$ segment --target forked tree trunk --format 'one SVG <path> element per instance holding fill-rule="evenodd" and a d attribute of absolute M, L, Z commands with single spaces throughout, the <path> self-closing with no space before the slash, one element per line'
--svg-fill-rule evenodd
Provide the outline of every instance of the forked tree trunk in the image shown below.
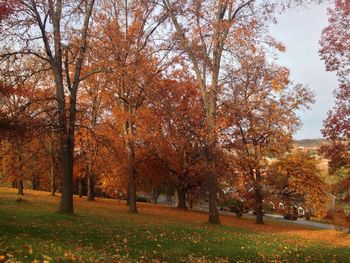
<path fill-rule="evenodd" d="M 86 5 L 85 16 L 82 18 L 83 23 L 80 32 L 79 50 L 76 55 L 73 72 L 74 72 L 72 82 L 70 78 L 69 69 L 66 68 L 66 72 L 63 69 L 63 49 L 62 41 L 63 41 L 61 29 L 64 28 L 61 23 L 63 12 L 67 12 L 63 6 L 62 1 L 49 1 L 50 3 L 48 4 L 48 20 L 52 23 L 52 34 L 47 34 L 41 15 L 35 14 L 36 24 L 39 26 L 47 57 L 50 63 L 56 88 L 57 109 L 58 109 L 58 131 L 59 131 L 60 158 L 62 170 L 60 171 L 62 173 L 62 195 L 61 195 L 59 210 L 61 213 L 72 214 L 73 213 L 73 153 L 74 153 L 75 113 L 76 113 L 76 99 L 77 99 L 78 87 L 81 80 L 81 70 L 86 52 L 87 34 L 95 0 L 86 1 Z M 67 107 L 65 91 L 68 86 L 70 92 L 69 105 L 69 115 L 67 119 Z M 52 36 L 53 41 L 53 45 L 50 45 L 50 40 L 48 39 L 48 35 Z M 67 80 L 67 87 L 65 87 L 64 80 Z M 66 58 L 66 63 L 68 64 L 68 58 Z M 32 5 L 37 5 L 33 2 Z M 65 78 L 63 76 L 65 74 Z"/>
<path fill-rule="evenodd" d="M 178 203 L 177 207 L 181 209 L 187 209 L 186 202 L 186 190 L 184 186 L 182 185 L 180 185 L 177 189 L 178 199 Z"/>

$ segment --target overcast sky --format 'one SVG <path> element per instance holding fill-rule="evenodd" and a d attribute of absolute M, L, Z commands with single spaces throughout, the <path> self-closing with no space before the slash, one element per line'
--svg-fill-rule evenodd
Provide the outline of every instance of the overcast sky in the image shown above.
<path fill-rule="evenodd" d="M 295 136 L 295 139 L 299 139 L 322 138 L 321 131 L 323 121 L 326 117 L 328 111 L 334 104 L 333 90 L 337 87 L 336 75 L 325 71 L 325 67 L 318 54 L 319 47 L 319 41 L 322 30 L 327 24 L 327 4 L 312 6 L 308 8 L 293 9 L 279 16 L 277 25 L 270 26 L 274 36 L 285 44 L 287 49 L 285 53 L 281 55 L 278 63 L 289 68 L 291 72 L 291 79 L 295 82 L 306 84 L 316 93 L 316 101 L 311 110 L 307 111 L 301 111 L 299 115 L 303 122 L 303 126 Z"/>

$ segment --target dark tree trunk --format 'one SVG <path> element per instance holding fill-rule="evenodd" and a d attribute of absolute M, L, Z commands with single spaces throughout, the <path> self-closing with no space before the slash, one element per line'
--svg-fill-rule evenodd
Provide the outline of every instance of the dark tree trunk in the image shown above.
<path fill-rule="evenodd" d="M 64 73 L 63 68 L 63 53 L 64 49 L 62 43 L 62 38 L 61 29 L 64 27 L 61 25 L 63 5 L 62 7 L 62 1 L 54 1 L 56 4 L 50 4 L 48 8 L 49 19 L 52 23 L 53 39 L 53 44 L 51 47 L 46 29 L 40 16 L 36 16 L 42 34 L 43 42 L 45 46 L 46 52 L 54 77 L 56 92 L 56 97 L 58 113 L 58 127 L 60 148 L 60 159 L 62 178 L 62 192 L 59 209 L 60 213 L 73 214 L 73 164 L 75 124 L 76 102 L 78 87 L 81 80 L 80 75 L 86 51 L 87 37 L 88 27 L 94 4 L 94 0 L 91 0 L 86 3 L 85 17 L 83 17 L 83 24 L 80 31 L 80 46 L 75 59 L 73 81 L 71 82 L 68 66 L 66 67 L 65 78 L 63 77 Z M 67 119 L 67 109 L 64 79 L 70 92 L 69 111 L 69 115 Z M 65 62 L 68 63 L 68 57 Z"/>
<path fill-rule="evenodd" d="M 40 181 L 36 176 L 32 181 L 32 186 L 33 190 L 39 190 L 40 182 Z"/>
<path fill-rule="evenodd" d="M 167 194 L 167 202 L 169 206 L 172 206 L 172 194 L 169 188 L 167 190 L 166 196 Z"/>
<path fill-rule="evenodd" d="M 83 186 L 82 177 L 80 174 L 79 178 L 78 187 L 78 194 L 80 198 L 82 197 L 83 193 Z"/>
<path fill-rule="evenodd" d="M 20 195 L 24 195 L 24 189 L 23 180 L 19 179 L 18 180 L 17 182 L 18 186 L 18 194 Z"/>
<path fill-rule="evenodd" d="M 256 206 L 255 212 L 256 214 L 256 224 L 264 224 L 263 217 L 262 198 L 261 200 L 261 198 L 256 196 L 255 198 Z"/>
<path fill-rule="evenodd" d="M 177 207 L 181 209 L 187 209 L 186 202 L 186 190 L 184 186 L 182 185 L 180 185 L 177 190 L 178 198 L 178 203 Z"/>
<path fill-rule="evenodd" d="M 258 169 L 256 172 L 256 178 L 254 190 L 255 206 L 256 220 L 256 224 L 264 224 L 263 217 L 263 202 L 262 191 L 260 182 L 261 178 L 260 172 Z"/>
<path fill-rule="evenodd" d="M 152 202 L 153 204 L 157 204 L 158 200 L 159 194 L 157 190 L 158 189 L 153 189 L 152 192 Z"/>
<path fill-rule="evenodd" d="M 214 143 L 211 143 L 208 148 L 207 151 L 207 163 L 209 168 L 208 175 L 208 180 L 209 202 L 209 218 L 208 222 L 211 224 L 220 224 L 218 207 L 217 206 L 218 199 L 217 195 L 218 193 L 217 180 L 216 176 L 214 172 L 216 163 L 215 165 L 214 147 Z"/>
<path fill-rule="evenodd" d="M 128 164 L 128 187 L 129 207 L 129 212 L 133 213 L 137 213 L 136 198 L 136 171 L 134 165 L 135 159 L 135 155 L 133 145 L 131 141 L 128 141 L 127 144 Z"/>
<path fill-rule="evenodd" d="M 62 171 L 62 184 L 61 188 L 62 192 L 59 211 L 62 213 L 68 214 L 72 214 L 74 212 L 73 209 L 73 153 L 70 146 L 70 142 L 66 148 L 64 144 L 62 151 L 61 149 Z"/>
<path fill-rule="evenodd" d="M 89 201 L 93 201 L 95 200 L 94 183 L 94 175 L 92 171 L 91 170 L 91 165 L 89 165 L 89 168 L 87 182 L 87 192 L 88 190 L 87 196 L 87 200 Z"/>

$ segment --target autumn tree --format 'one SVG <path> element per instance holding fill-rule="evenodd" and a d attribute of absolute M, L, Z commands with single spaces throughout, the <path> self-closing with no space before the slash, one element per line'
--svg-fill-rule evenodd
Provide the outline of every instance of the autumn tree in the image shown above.
<path fill-rule="evenodd" d="M 205 167 L 199 165 L 200 161 L 204 159 L 204 121 L 202 107 L 202 103 L 198 89 L 193 79 L 190 78 L 179 81 L 168 79 L 161 79 L 148 97 L 149 103 L 148 102 L 149 115 L 153 116 L 151 121 L 146 117 L 144 126 L 145 134 L 149 136 L 145 141 L 149 144 L 153 157 L 157 159 L 166 168 L 168 175 L 168 182 L 176 188 L 178 197 L 178 208 L 186 209 L 186 197 L 188 192 L 197 187 L 204 187 L 206 180 L 203 176 Z"/>
<path fill-rule="evenodd" d="M 75 123 L 76 103 L 79 85 L 82 79 L 81 72 L 84 62 L 87 45 L 88 32 L 90 24 L 90 20 L 95 0 L 71 2 L 73 1 L 50 1 L 46 2 L 38 1 L 24 1 L 18 1 L 13 10 L 14 15 L 8 17 L 3 24 L 3 30 L 1 34 L 1 40 L 3 44 L 3 48 L 1 54 L 2 61 L 7 61 L 15 56 L 18 59 L 29 56 L 40 59 L 41 63 L 36 66 L 41 67 L 39 71 L 47 70 L 51 72 L 55 85 L 58 119 L 58 125 L 60 145 L 60 156 L 62 167 L 63 189 L 60 206 L 60 211 L 64 213 L 73 213 L 73 188 L 72 181 Z"/>
<path fill-rule="evenodd" d="M 98 68 L 104 68 L 105 72 L 104 76 L 106 91 L 110 95 L 109 109 L 117 120 L 113 122 L 116 136 L 122 135 L 124 141 L 125 153 L 127 164 L 128 189 L 127 193 L 130 212 L 137 212 L 136 201 L 136 176 L 135 159 L 136 145 L 135 145 L 137 129 L 136 120 L 138 111 L 143 105 L 147 91 L 152 87 L 154 78 L 163 70 L 163 64 L 154 55 L 157 51 L 154 34 L 166 17 L 158 12 L 156 3 L 134 0 L 121 2 L 109 1 L 105 1 L 104 8 L 106 11 L 97 16 L 98 26 L 95 30 L 97 38 L 95 43 L 97 48 L 94 55 L 98 58 L 96 62 Z"/>
<path fill-rule="evenodd" d="M 15 0 L 8 0 L 8 1 L 0 3 L 0 22 L 12 13 L 17 1 Z M 1 30 L 1 25 L 0 27 L 0 32 Z"/>
<path fill-rule="evenodd" d="M 224 142 L 224 146 L 236 156 L 236 167 L 245 177 L 247 190 L 253 189 L 255 203 L 256 223 L 263 224 L 263 215 L 264 181 L 266 180 L 269 158 L 280 156 L 291 148 L 292 135 L 300 125 L 300 121 L 296 114 L 296 111 L 312 102 L 312 95 L 310 91 L 301 85 L 295 85 L 289 82 L 289 71 L 268 61 L 263 50 L 253 50 L 250 54 L 243 49 L 239 61 L 239 67 L 233 69 L 226 79 L 228 83 L 224 90 L 224 101 L 220 107 L 220 111 L 223 125 L 221 131 Z"/>
<path fill-rule="evenodd" d="M 257 37 L 263 40 L 259 43 L 270 43 L 274 42 L 272 38 L 266 35 L 268 23 L 273 20 L 274 12 L 282 10 L 294 4 L 298 4 L 302 1 L 257 1 L 253 0 L 239 1 L 208 1 L 186 0 L 178 1 L 163 0 L 159 1 L 167 12 L 175 33 L 174 38 L 177 44 L 177 49 L 182 52 L 185 59 L 192 67 L 192 72 L 196 79 L 203 101 L 203 107 L 205 114 L 207 141 L 207 174 L 209 182 L 209 223 L 219 223 L 219 216 L 217 206 L 217 198 L 218 184 L 216 176 L 213 171 L 215 170 L 215 162 L 213 154 L 217 145 L 216 124 L 216 119 L 218 108 L 218 101 L 221 87 L 223 83 L 223 73 L 227 64 L 233 64 L 235 55 L 234 48 L 241 45 L 241 39 Z M 250 34 L 254 31 L 259 31 L 261 34 Z"/>
<path fill-rule="evenodd" d="M 80 121 L 81 131 L 81 136 L 79 140 L 81 149 L 84 153 L 84 158 L 86 162 L 87 170 L 86 168 L 87 186 L 87 199 L 92 202 L 95 198 L 95 184 L 97 172 L 95 169 L 95 163 L 98 153 L 98 141 L 96 138 L 96 127 L 99 123 L 101 118 L 102 112 L 101 114 L 102 93 L 103 91 L 101 86 L 98 82 L 96 76 L 95 76 L 91 78 L 90 77 L 89 82 L 84 82 L 83 93 L 80 97 L 82 101 L 80 104 L 80 108 L 83 112 L 83 116 Z"/>
<path fill-rule="evenodd" d="M 297 150 L 282 157 L 277 161 L 271 164 L 268 170 L 269 177 L 270 199 L 279 202 L 282 200 L 285 204 L 289 204 L 290 207 L 294 205 L 303 205 L 308 211 L 310 213 L 319 217 L 323 217 L 326 213 L 327 194 L 328 186 L 320 175 L 320 173 L 317 167 L 318 162 L 315 158 L 310 156 L 307 152 L 301 150 Z"/>
<path fill-rule="evenodd" d="M 324 127 L 322 131 L 323 135 L 331 141 L 331 145 L 324 145 L 320 150 L 329 161 L 329 166 L 331 174 L 333 174 L 340 169 L 349 167 L 349 157 L 348 152 L 349 148 L 350 130 L 349 118 L 350 114 L 350 106 L 349 102 L 350 96 L 350 82 L 349 75 L 350 69 L 349 65 L 350 51 L 350 34 L 349 30 L 350 22 L 350 4 L 348 1 L 336 0 L 332 8 L 328 8 L 329 23 L 327 27 L 323 30 L 320 42 L 321 47 L 320 52 L 321 59 L 325 62 L 326 70 L 336 72 L 340 86 L 335 91 L 336 103 L 332 110 L 329 111 L 327 119 L 324 122 Z M 343 189 L 349 189 L 350 183 L 350 178 L 346 170 L 346 175 L 340 183 Z"/>

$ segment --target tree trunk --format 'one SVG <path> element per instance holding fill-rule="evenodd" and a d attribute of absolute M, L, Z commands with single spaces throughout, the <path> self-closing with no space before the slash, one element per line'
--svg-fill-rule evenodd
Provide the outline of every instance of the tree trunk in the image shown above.
<path fill-rule="evenodd" d="M 263 204 L 262 191 L 260 181 L 261 177 L 260 172 L 258 169 L 256 172 L 256 180 L 254 189 L 255 203 L 256 220 L 256 224 L 264 224 L 263 217 Z"/>
<path fill-rule="evenodd" d="M 256 197 L 255 195 L 256 209 L 255 208 L 256 216 L 256 224 L 264 224 L 263 217 L 263 215 L 262 200 L 261 196 L 258 195 L 260 194 L 255 193 Z"/>
<path fill-rule="evenodd" d="M 187 209 L 186 202 L 186 190 L 184 186 L 182 185 L 180 185 L 177 190 L 178 198 L 178 203 L 177 207 L 181 209 Z"/>
<path fill-rule="evenodd" d="M 39 186 L 39 180 L 35 178 L 35 179 L 32 180 L 32 186 L 33 190 L 38 190 Z"/>
<path fill-rule="evenodd" d="M 73 152 L 72 152 L 69 144 L 67 142 L 68 146 L 64 144 L 62 148 L 61 146 L 62 174 L 62 189 L 61 187 L 62 192 L 59 211 L 62 213 L 68 214 L 72 214 L 74 212 L 73 209 Z"/>
<path fill-rule="evenodd" d="M 79 198 L 80 197 L 81 198 L 83 194 L 83 188 L 82 181 L 82 177 L 80 174 L 79 178 L 78 191 Z"/>
<path fill-rule="evenodd" d="M 128 187 L 129 207 L 129 212 L 133 213 L 137 213 L 136 198 L 136 171 L 134 165 L 135 159 L 135 155 L 133 145 L 130 139 L 127 143 L 128 166 Z"/>
<path fill-rule="evenodd" d="M 20 195 L 24 195 L 24 191 L 23 180 L 19 179 L 18 180 L 17 182 L 18 186 L 18 194 Z"/>
<path fill-rule="evenodd" d="M 220 224 L 218 207 L 217 206 L 218 199 L 217 196 L 218 191 L 216 174 L 215 173 L 215 165 L 214 148 L 213 144 L 215 143 L 211 142 L 207 150 L 207 164 L 209 168 L 208 171 L 208 180 L 209 202 L 209 221 L 207 221 L 211 224 Z M 214 137 L 212 140 L 214 141 Z"/>
<path fill-rule="evenodd" d="M 159 195 L 157 189 L 154 189 L 153 187 L 152 192 L 152 202 L 153 204 L 157 204 Z"/>
<path fill-rule="evenodd" d="M 95 0 L 91 0 L 86 3 L 85 17 L 83 19 L 83 24 L 80 31 L 81 34 L 79 52 L 77 53 L 74 71 L 73 82 L 67 81 L 68 89 L 70 90 L 69 115 L 67 120 L 67 113 L 65 89 L 63 73 L 63 52 L 61 32 L 62 27 L 61 23 L 62 7 L 62 1 L 55 1 L 55 5 L 49 5 L 49 17 L 52 21 L 54 49 L 53 53 L 51 49 L 45 32 L 45 28 L 41 27 L 42 35 L 44 43 L 54 76 L 56 91 L 56 97 L 58 113 L 58 121 L 60 148 L 60 156 L 62 171 L 62 192 L 59 209 L 60 213 L 73 214 L 73 174 L 75 122 L 76 102 L 81 71 L 86 51 L 88 27 Z M 65 79 L 70 80 L 69 71 Z"/>
<path fill-rule="evenodd" d="M 87 192 L 88 190 L 87 196 L 88 194 L 87 200 L 89 201 L 93 201 L 95 200 L 94 183 L 94 175 L 92 171 L 91 162 L 89 162 L 88 168 L 88 172 L 87 185 L 88 187 Z"/>
<path fill-rule="evenodd" d="M 168 187 L 166 192 L 167 198 L 167 202 L 169 206 L 172 206 L 172 194 L 169 188 Z"/>

